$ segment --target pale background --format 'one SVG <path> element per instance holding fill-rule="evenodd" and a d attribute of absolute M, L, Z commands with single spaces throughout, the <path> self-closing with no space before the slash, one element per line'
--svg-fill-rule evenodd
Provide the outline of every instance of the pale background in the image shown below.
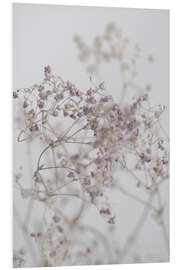
<path fill-rule="evenodd" d="M 133 41 L 137 41 L 141 43 L 146 53 L 153 54 L 156 60 L 154 66 L 150 67 L 143 62 L 139 69 L 139 73 L 142 77 L 139 79 L 142 84 L 147 83 L 152 83 L 153 87 L 151 96 L 153 104 L 164 104 L 169 105 L 169 60 L 168 56 L 169 48 L 169 26 L 168 11 L 156 10 L 99 8 L 50 6 L 14 4 L 14 10 L 13 29 L 14 27 L 13 50 L 14 61 L 13 66 L 14 73 L 13 80 L 13 86 L 14 90 L 21 87 L 27 87 L 41 80 L 44 65 L 50 64 L 54 73 L 62 76 L 65 80 L 69 80 L 73 82 L 80 88 L 88 88 L 88 75 L 85 71 L 84 66 L 78 61 L 77 56 L 78 52 L 76 46 L 73 42 L 73 36 L 77 34 L 81 35 L 86 42 L 90 43 L 93 37 L 102 33 L 107 23 L 114 22 L 120 26 L 123 30 Z M 164 260 L 168 260 L 161 234 L 156 225 L 149 219 L 142 233 L 139 241 L 144 243 L 142 252 L 149 253 L 149 256 L 159 256 Z M 122 198 L 115 199 L 114 203 L 116 206 L 119 217 L 119 225 L 125 237 L 128 236 L 132 229 L 131 225 L 136 218 L 140 210 L 140 206 L 122 196 Z M 22 162 L 27 163 L 23 147 L 15 144 L 14 159 L 14 166 L 16 170 Z M 116 97 L 118 96 L 116 86 L 118 75 L 112 66 L 109 76 L 113 78 L 110 93 Z M 14 239 L 15 247 L 20 247 L 22 239 L 15 223 Z M 15 202 L 17 207 L 21 207 L 23 213 L 24 209 L 17 195 L 15 195 Z M 167 131 L 169 127 L 169 118 L 167 113 L 164 119 L 164 124 Z M 166 186 L 164 190 L 164 200 L 168 202 L 168 187 Z M 168 207 L 165 220 L 168 226 Z M 37 158 L 35 152 L 33 158 Z M 97 221 L 99 225 L 102 221 Z M 106 77 L 102 79 L 106 81 Z"/>
<path fill-rule="evenodd" d="M 101 1 L 93 0 L 89 1 L 75 0 L 69 0 L 63 1 L 51 1 L 52 4 L 63 4 L 70 5 L 74 4 L 78 5 L 101 6 L 103 5 L 108 7 L 110 5 L 122 7 L 145 8 L 171 9 L 171 20 L 170 29 L 171 37 L 170 42 L 171 62 L 170 60 L 171 71 L 170 75 L 171 97 L 170 101 L 171 107 L 171 162 L 171 179 L 172 179 L 170 192 L 171 196 L 171 209 L 170 213 L 171 219 L 171 263 L 165 264 L 154 264 L 153 266 L 162 269 L 179 269 L 179 245 L 180 233 L 179 229 L 180 225 L 179 210 L 180 199 L 179 192 L 179 157 L 179 152 L 176 150 L 180 148 L 180 143 L 179 139 L 180 135 L 180 129 L 178 124 L 180 111 L 179 100 L 179 93 L 178 89 L 180 88 L 179 73 L 179 65 L 180 53 L 179 49 L 180 45 L 179 28 L 180 21 L 179 10 L 179 1 L 163 0 L 164 1 L 151 0 L 150 2 L 142 0 L 121 0 L 120 2 L 116 0 L 111 0 L 111 4 L 106 1 Z M 1 63 L 0 70 L 3 75 L 1 79 L 1 84 L 3 89 L 7 89 L 7 91 L 1 91 L 1 98 L 3 102 L 0 107 L 0 117 L 2 125 L 7 132 L 0 132 L 1 144 L 1 149 L 4 154 L 0 156 L 1 164 L 4 164 L 1 170 L 2 179 L 8 179 L 4 181 L 0 199 L 0 208 L 5 222 L 1 222 L 1 229 L 0 234 L 1 240 L 0 251 L 3 255 L 1 258 L 0 265 L 5 269 L 11 269 L 12 262 L 11 258 L 12 254 L 12 215 L 11 211 L 12 207 L 12 169 L 10 169 L 12 160 L 12 144 L 10 143 L 12 135 L 11 120 L 12 101 L 11 96 L 12 82 L 9 78 L 12 77 L 12 56 L 11 52 L 12 48 L 11 39 L 11 24 L 12 26 L 11 7 L 12 1 L 2 0 L 0 4 L 1 8 L 0 25 L 3 38 L 1 42 Z M 95 267 L 84 266 L 83 269 L 119 269 L 119 265 L 104 265 L 102 266 L 93 266 Z M 124 265 L 122 269 L 144 269 L 144 265 Z M 146 269 L 152 269 L 152 264 L 145 264 Z M 38 3 L 50 3 L 50 1 L 39 0 Z M 74 269 L 74 267 L 69 267 L 69 269 Z M 81 269 L 81 267 L 77 267 L 77 269 Z M 4 211 L 5 207 L 6 204 L 6 211 Z M 175 128 L 175 122 L 177 123 Z"/>

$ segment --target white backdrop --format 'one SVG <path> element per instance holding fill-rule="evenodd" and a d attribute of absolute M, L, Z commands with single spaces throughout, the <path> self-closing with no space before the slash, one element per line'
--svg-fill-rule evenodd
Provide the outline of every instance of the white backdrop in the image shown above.
<path fill-rule="evenodd" d="M 179 49 L 180 45 L 179 30 L 180 19 L 179 12 L 179 2 L 166 0 L 159 1 L 153 0 L 149 1 L 139 0 L 123 0 L 119 1 L 115 0 L 107 1 L 88 0 L 78 1 L 73 0 L 59 1 L 51 1 L 39 0 L 38 3 L 65 4 L 70 5 L 74 4 L 78 5 L 115 6 L 141 8 L 165 8 L 171 10 L 171 32 L 171 79 L 170 83 L 171 87 L 171 154 L 171 179 L 173 180 L 171 183 L 171 239 L 171 264 L 155 264 L 154 267 L 158 267 L 160 269 L 179 269 L 179 241 L 180 237 L 179 232 L 180 223 L 179 212 L 179 176 L 179 151 L 176 150 L 180 148 L 179 140 L 180 134 L 179 123 L 179 90 L 180 86 L 179 81 L 179 60 L 180 56 Z M 2 0 L 0 4 L 1 8 L 0 25 L 3 38 L 1 40 L 1 62 L 0 71 L 3 75 L 1 79 L 1 87 L 2 85 L 1 98 L 2 102 L 0 108 L 0 118 L 3 131 L 0 135 L 1 151 L 3 153 L 0 157 L 1 164 L 4 164 L 1 168 L 1 176 L 4 180 L 0 198 L 1 220 L 1 228 L 0 235 L 1 241 L 0 250 L 2 254 L 0 264 L 3 269 L 11 269 L 12 244 L 11 240 L 12 236 L 12 214 L 10 215 L 12 208 L 12 180 L 12 166 L 10 165 L 12 161 L 12 144 L 10 142 L 12 137 L 11 118 L 11 109 L 12 105 L 11 96 L 12 82 L 10 78 L 12 76 L 11 31 L 12 22 L 11 13 L 11 7 L 12 1 Z M 120 266 L 124 269 L 140 269 L 145 267 L 149 269 L 153 268 L 151 264 L 147 265 L 126 265 Z M 107 266 L 103 266 L 93 267 L 93 269 L 119 269 L 118 265 Z M 83 269 L 90 269 L 90 267 L 84 265 Z M 74 269 L 74 267 L 69 267 L 69 269 Z M 38 1 L 30 1 L 35 3 Z M 28 2 L 24 0 L 23 3 Z"/>
<path fill-rule="evenodd" d="M 41 81 L 44 66 L 49 64 L 55 74 L 60 75 L 63 79 L 68 80 L 74 83 L 81 89 L 87 89 L 89 86 L 89 76 L 85 70 L 84 66 L 80 63 L 77 57 L 78 51 L 73 40 L 74 35 L 78 34 L 85 40 L 87 44 L 91 44 L 93 38 L 103 32 L 106 25 L 111 22 L 115 22 L 129 38 L 133 42 L 139 42 L 143 49 L 145 57 L 151 53 L 155 58 L 155 63 L 151 66 L 147 65 L 146 61 L 142 61 L 138 67 L 139 77 L 139 82 L 144 85 L 152 82 L 152 90 L 151 95 L 152 103 L 169 105 L 169 24 L 168 11 L 164 10 L 157 10 L 133 9 L 73 7 L 46 5 L 31 5 L 15 4 L 13 12 L 13 89 L 28 87 L 33 84 Z M 149 219 L 146 226 L 141 235 L 139 242 L 143 242 L 143 250 L 156 260 L 157 253 L 164 260 L 168 260 L 164 245 L 160 231 L 155 225 L 152 220 Z M 118 225 L 121 229 L 120 234 L 123 230 L 124 237 L 128 236 L 133 227 L 133 222 L 139 214 L 140 208 L 133 203 L 128 201 L 124 198 L 119 198 L 117 194 L 113 194 L 115 207 L 118 214 Z M 119 95 L 117 85 L 119 78 L 116 66 L 111 65 L 108 71 L 104 69 L 102 76 L 102 80 L 108 85 L 110 93 L 117 99 Z M 27 165 L 28 161 L 25 155 L 24 146 L 15 143 L 14 158 L 14 165 L 15 171 L 22 163 Z M 21 247 L 23 239 L 15 222 L 14 238 L 15 248 Z M 14 200 L 16 207 L 21 209 L 22 216 L 27 207 L 25 202 L 23 208 L 19 197 L 15 193 Z M 169 116 L 167 111 L 163 120 L 164 127 L 168 133 L 169 127 Z M 163 197 L 164 201 L 168 202 L 168 184 L 164 188 Z M 85 221 L 95 223 L 92 219 L 93 212 Z M 168 228 L 168 204 L 166 210 L 166 225 Z M 26 179 L 31 179 L 27 169 L 26 174 Z M 98 226 L 103 226 L 100 220 L 96 220 Z M 37 159 L 37 154 L 33 152 L 33 158 Z"/>

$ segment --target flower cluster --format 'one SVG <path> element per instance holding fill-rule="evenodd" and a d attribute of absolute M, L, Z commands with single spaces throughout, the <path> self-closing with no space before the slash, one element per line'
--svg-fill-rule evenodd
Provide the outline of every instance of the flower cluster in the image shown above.
<path fill-rule="evenodd" d="M 145 93 L 140 96 L 135 97 L 129 105 L 120 105 L 114 102 L 113 97 L 105 94 L 105 89 L 102 83 L 97 87 L 88 89 L 86 92 L 79 91 L 72 83 L 63 81 L 60 77 L 56 77 L 52 74 L 49 66 L 45 68 L 45 77 L 42 83 L 27 89 L 21 89 L 14 93 L 15 97 L 21 98 L 23 107 L 25 114 L 25 126 L 19 135 L 18 140 L 21 141 L 30 139 L 35 134 L 39 137 L 46 143 L 46 147 L 41 153 L 38 160 L 37 169 L 34 173 L 35 190 L 21 190 L 22 196 L 32 196 L 40 200 L 51 200 L 56 196 L 62 196 L 58 191 L 61 187 L 52 179 L 51 184 L 43 174 L 43 171 L 53 169 L 62 169 L 66 171 L 66 179 L 62 186 L 67 185 L 75 181 L 79 181 L 83 194 L 83 198 L 97 206 L 101 215 L 106 218 L 107 222 L 111 224 L 115 224 L 115 218 L 109 205 L 105 194 L 107 189 L 115 185 L 114 172 L 117 168 L 127 168 L 128 158 L 127 154 L 133 156 L 135 164 L 134 169 L 146 171 L 149 176 L 148 184 L 142 183 L 147 188 L 153 188 L 154 183 L 167 177 L 168 171 L 168 154 L 164 145 L 166 142 L 163 138 L 159 138 L 159 134 L 157 130 L 159 126 L 159 119 L 166 107 L 161 106 L 154 108 L 150 108 L 148 94 Z M 42 157 L 48 149 L 60 149 L 58 165 L 54 166 L 41 164 Z M 54 117 L 61 122 L 63 117 L 69 119 L 69 126 L 57 133 L 54 132 L 50 125 Z M 82 153 L 77 153 L 68 157 L 64 147 L 70 144 L 83 145 L 84 149 Z"/>
<path fill-rule="evenodd" d="M 120 76 L 121 80 L 120 84 L 121 92 L 120 102 L 122 103 L 125 96 L 125 94 L 128 90 L 131 92 L 138 91 L 138 87 L 136 79 L 138 72 L 137 67 L 140 59 L 144 59 L 146 63 L 152 64 L 154 63 L 154 59 L 153 55 L 146 55 L 142 50 L 141 45 L 137 42 L 131 41 L 129 37 L 114 23 L 109 23 L 106 27 L 104 33 L 101 35 L 96 36 L 93 40 L 93 44 L 90 46 L 87 45 L 80 36 L 77 35 L 73 38 L 77 46 L 79 54 L 79 60 L 87 65 L 86 69 L 88 73 L 96 76 L 96 78 L 101 77 L 102 70 L 103 64 L 117 63 L 119 68 Z M 149 83 L 144 87 L 148 90 L 151 90 L 151 85 Z"/>
<path fill-rule="evenodd" d="M 71 81 L 65 81 L 59 76 L 55 76 L 49 65 L 44 68 L 44 75 L 41 83 L 28 88 L 19 89 L 13 92 L 13 97 L 20 106 L 24 118 L 21 122 L 21 129 L 17 138 L 17 142 L 38 143 L 42 148 L 33 164 L 32 187 L 24 187 L 22 170 L 15 175 L 15 183 L 23 199 L 30 199 L 41 203 L 53 213 L 51 217 L 44 215 L 40 228 L 30 231 L 28 237 L 37 244 L 40 249 L 43 266 L 113 263 L 119 262 L 127 251 L 127 247 L 121 250 L 113 243 L 113 250 L 110 257 L 107 241 L 99 230 L 79 222 L 84 208 L 88 205 L 94 207 L 107 228 L 112 235 L 117 219 L 109 197 L 109 191 L 120 190 L 125 194 L 141 203 L 153 210 L 153 217 L 162 225 L 163 207 L 160 203 L 157 209 L 150 202 L 146 202 L 130 194 L 121 187 L 120 176 L 117 180 L 117 173 L 126 171 L 134 177 L 137 187 L 151 195 L 158 194 L 158 186 L 169 177 L 169 156 L 168 147 L 169 139 L 161 124 L 161 118 L 167 106 L 152 106 L 149 93 L 150 85 L 143 91 L 135 91 L 133 98 L 123 103 L 124 91 L 120 102 L 115 101 L 112 95 L 107 94 L 105 82 L 95 84 L 90 78 L 90 87 L 86 90 L 78 89 Z M 108 24 L 104 34 L 94 39 L 94 45 L 91 49 L 76 35 L 75 40 L 80 50 L 80 60 L 86 62 L 94 61 L 87 67 L 90 73 L 97 72 L 100 64 L 104 61 L 108 62 L 114 59 L 119 60 L 121 72 L 126 74 L 122 89 L 135 88 L 133 80 L 136 75 L 136 62 L 140 55 L 141 50 L 139 45 L 132 46 L 129 40 L 115 24 Z M 14 255 L 14 265 L 22 267 L 25 263 L 25 253 L 21 250 Z M 66 208 L 77 199 L 81 204 L 77 212 L 73 210 L 72 217 L 66 216 Z M 147 60 L 152 63 L 154 59 L 150 55 Z M 127 243 L 128 248 L 130 240 L 134 239 L 134 234 Z M 101 261 L 101 257 L 105 257 L 107 261 Z M 85 212 L 88 216 L 88 206 Z M 83 237 L 76 238 L 83 233 Z"/>
<path fill-rule="evenodd" d="M 13 258 L 13 263 L 14 267 L 18 268 L 20 267 L 24 267 L 24 266 L 26 262 L 26 254 L 27 256 L 26 251 L 25 249 L 21 249 L 19 250 L 15 252 L 14 251 Z"/>
<path fill-rule="evenodd" d="M 139 57 L 140 49 L 140 45 L 135 43 L 134 48 L 134 52 L 131 47 L 129 38 L 124 35 L 122 31 L 118 26 L 113 23 L 107 24 L 107 26 L 103 35 L 94 37 L 94 39 L 92 48 L 88 47 L 83 41 L 80 36 L 76 35 L 74 39 L 79 49 L 79 59 L 83 62 L 90 62 L 87 68 L 88 72 L 92 73 L 97 71 L 99 65 L 103 62 L 109 62 L 114 59 L 118 59 L 121 63 L 121 69 L 126 70 L 130 68 L 130 58 L 132 58 L 135 63 L 135 59 Z M 129 52 L 131 53 L 129 57 Z"/>

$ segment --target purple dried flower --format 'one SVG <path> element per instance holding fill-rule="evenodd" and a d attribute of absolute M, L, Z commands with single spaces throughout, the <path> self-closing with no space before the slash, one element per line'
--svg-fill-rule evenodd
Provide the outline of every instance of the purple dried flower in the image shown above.
<path fill-rule="evenodd" d="M 96 160 L 96 162 L 99 166 L 100 165 L 103 163 L 103 159 L 98 157 Z"/>
<path fill-rule="evenodd" d="M 109 209 L 108 208 L 106 209 L 102 209 L 100 210 L 100 214 L 110 215 L 111 213 Z"/>
<path fill-rule="evenodd" d="M 150 157 L 146 157 L 145 160 L 145 162 L 149 163 L 150 161 L 151 163 L 151 158 Z"/>
<path fill-rule="evenodd" d="M 79 174 L 84 170 L 86 166 L 85 165 L 81 163 L 77 163 L 76 172 Z"/>
<path fill-rule="evenodd" d="M 110 120 L 111 121 L 115 120 L 115 118 L 114 114 L 111 113 L 109 114 Z"/>
<path fill-rule="evenodd" d="M 130 110 L 132 113 L 136 110 L 137 106 L 137 105 L 138 104 L 134 103 L 133 104 L 130 108 Z"/>
<path fill-rule="evenodd" d="M 94 109 L 95 108 L 91 107 L 89 109 L 89 113 L 93 113 Z"/>
<path fill-rule="evenodd" d="M 108 98 L 106 95 L 105 97 L 101 98 L 101 102 L 107 103 L 109 99 Z"/>
<path fill-rule="evenodd" d="M 61 137 L 58 137 L 57 140 L 57 142 L 63 142 L 65 140 Z"/>
<path fill-rule="evenodd" d="M 87 99 L 86 102 L 92 104 L 96 104 L 96 99 L 93 97 L 91 97 Z"/>
<path fill-rule="evenodd" d="M 63 99 L 64 97 L 65 96 L 61 93 L 57 94 L 56 95 L 54 98 L 56 101 L 59 101 Z"/>
<path fill-rule="evenodd" d="M 56 117 L 58 116 L 58 111 L 56 110 L 54 111 L 53 112 L 53 116 Z"/>
<path fill-rule="evenodd" d="M 73 172 L 69 172 L 67 176 L 68 177 L 74 177 L 74 173 Z"/>
<path fill-rule="evenodd" d="M 67 84 L 67 88 L 68 90 L 72 90 L 73 85 L 72 84 L 72 83 L 68 81 Z"/>
<path fill-rule="evenodd" d="M 139 133 L 139 129 L 137 128 L 134 132 L 134 136 L 136 136 L 137 137 Z"/>
<path fill-rule="evenodd" d="M 63 228 L 59 225 L 57 225 L 56 229 L 57 227 L 58 231 L 62 233 L 63 232 Z"/>
<path fill-rule="evenodd" d="M 134 129 L 135 128 L 137 124 L 136 119 L 135 119 L 131 120 L 131 121 L 128 125 L 128 130 L 130 130 L 130 131 Z"/>
<path fill-rule="evenodd" d="M 94 177 L 94 172 L 91 171 L 91 176 Z"/>
<path fill-rule="evenodd" d="M 76 169 L 77 174 L 80 174 L 81 170 L 80 166 L 78 165 Z"/>
<path fill-rule="evenodd" d="M 113 111 L 117 111 L 119 109 L 119 105 L 118 104 L 114 104 L 112 109 Z"/>
<path fill-rule="evenodd" d="M 152 126 L 152 121 L 144 121 L 144 123 L 147 128 L 151 128 Z"/>
<path fill-rule="evenodd" d="M 78 160 L 79 156 L 79 154 L 75 154 L 71 156 L 71 159 L 74 160 Z"/>
<path fill-rule="evenodd" d="M 91 123 L 90 124 L 92 130 L 96 130 L 98 126 L 98 122 L 96 121 L 94 121 Z"/>
<path fill-rule="evenodd" d="M 76 96 L 79 97 L 81 96 L 81 92 L 78 90 L 76 90 L 75 93 Z"/>
<path fill-rule="evenodd" d="M 164 148 L 162 144 L 163 144 L 163 140 L 160 140 L 158 143 L 158 147 L 162 152 L 164 149 Z"/>
<path fill-rule="evenodd" d="M 85 106 L 84 105 L 83 110 L 84 115 L 87 115 L 89 112 L 89 110 L 87 106 Z"/>
<path fill-rule="evenodd" d="M 155 167 L 153 169 L 155 173 L 158 173 L 158 169 L 159 168 Z"/>
<path fill-rule="evenodd" d="M 88 123 L 84 125 L 83 128 L 85 130 L 87 130 L 89 128 L 89 124 Z"/>
<path fill-rule="evenodd" d="M 80 112 L 76 114 L 78 115 L 77 116 L 80 118 L 82 117 L 82 113 Z"/>
<path fill-rule="evenodd" d="M 109 136 L 109 129 L 107 128 L 102 127 L 99 131 L 100 136 L 102 140 L 103 140 Z"/>
<path fill-rule="evenodd" d="M 64 117 L 68 116 L 68 113 L 65 111 L 63 111 L 63 113 Z"/>
<path fill-rule="evenodd" d="M 90 185 L 91 183 L 90 179 L 91 178 L 88 177 L 84 178 L 83 184 L 86 185 Z"/>
<path fill-rule="evenodd" d="M 123 139 L 123 135 L 121 134 L 119 134 L 118 137 L 119 140 L 122 140 Z"/>
<path fill-rule="evenodd" d="M 40 92 L 39 95 L 40 98 L 44 100 L 47 99 L 47 95 L 48 97 L 47 93 L 43 92 Z"/>
<path fill-rule="evenodd" d="M 161 114 L 159 111 L 156 111 L 154 114 L 155 118 L 159 118 Z"/>
<path fill-rule="evenodd" d="M 95 198 L 95 194 L 92 192 L 89 193 L 91 199 L 91 203 L 94 203 Z"/>
<path fill-rule="evenodd" d="M 24 100 L 23 107 L 24 109 L 28 107 L 29 104 L 25 101 Z"/>
<path fill-rule="evenodd" d="M 122 119 L 121 116 L 122 118 L 122 113 L 120 109 L 117 109 L 118 119 L 118 120 L 122 120 Z"/>
<path fill-rule="evenodd" d="M 165 166 L 166 165 L 168 164 L 168 160 L 167 159 L 163 159 L 162 162 Z"/>
<path fill-rule="evenodd" d="M 142 97 L 143 102 L 144 101 L 147 101 L 148 99 L 148 94 L 144 94 Z"/>
<path fill-rule="evenodd" d="M 51 67 L 49 65 L 45 67 L 44 70 L 45 76 L 48 76 L 46 75 L 51 73 Z"/>
<path fill-rule="evenodd" d="M 92 95 L 92 89 L 90 89 L 87 91 L 87 95 L 90 96 Z"/>
<path fill-rule="evenodd" d="M 49 253 L 50 258 L 51 257 L 55 257 L 56 255 L 56 251 L 55 250 Z"/>
<path fill-rule="evenodd" d="M 39 127 L 36 123 L 34 126 L 34 130 L 37 131 L 39 131 Z"/>
<path fill-rule="evenodd" d="M 152 151 L 152 153 L 146 149 L 150 143 L 150 136 L 144 130 L 145 126 L 150 128 L 154 122 L 152 115 L 154 108 L 147 110 L 141 106 L 142 101 L 147 100 L 148 95 L 142 95 L 130 104 L 125 106 L 122 101 L 120 105 L 113 103 L 112 96 L 99 96 L 100 90 L 96 86 L 94 90 L 90 89 L 83 95 L 76 87 L 69 82 L 65 83 L 60 79 L 53 76 L 52 83 L 47 81 L 51 78 L 51 68 L 48 66 L 43 69 L 46 77 L 42 84 L 51 89 L 47 91 L 42 89 L 37 85 L 32 89 L 38 90 L 37 95 L 37 103 L 35 104 L 29 102 L 25 94 L 24 101 L 24 107 L 28 106 L 27 102 L 35 109 L 33 114 L 26 114 L 27 126 L 32 132 L 39 130 L 41 120 L 37 111 L 36 104 L 37 104 L 41 110 L 47 104 L 44 99 L 48 98 L 49 107 L 54 109 L 48 109 L 43 115 L 43 121 L 48 124 L 49 119 L 48 115 L 58 116 L 58 111 L 62 111 L 64 115 L 74 119 L 83 117 L 84 122 L 78 121 L 74 122 L 81 126 L 76 126 L 78 133 L 82 128 L 90 130 L 86 138 L 82 133 L 82 139 L 79 135 L 78 140 L 73 143 L 86 143 L 90 146 L 86 150 L 74 155 L 64 154 L 62 146 L 62 151 L 59 162 L 59 167 L 63 168 L 67 171 L 65 176 L 70 178 L 69 183 L 75 181 L 78 173 L 83 189 L 89 194 L 89 200 L 99 208 L 99 212 L 105 217 L 109 224 L 115 224 L 115 216 L 112 216 L 111 211 L 108 206 L 101 208 L 107 198 L 104 192 L 106 187 L 111 185 L 115 186 L 113 179 L 114 164 L 115 166 L 117 161 L 125 167 L 127 152 L 127 161 L 129 151 L 126 151 L 126 146 L 134 152 L 139 154 L 133 162 L 138 162 L 135 168 L 144 170 L 143 165 L 147 165 L 148 169 L 153 171 L 159 175 L 164 176 L 166 167 L 164 165 L 168 163 L 166 153 L 163 155 L 157 151 Z M 54 142 L 54 134 L 50 135 L 48 141 L 49 146 L 58 146 L 62 141 L 69 143 L 67 138 L 72 138 L 69 134 L 65 139 L 58 137 Z M 159 139 L 154 142 L 155 147 L 163 150 L 165 146 L 162 141 Z M 60 217 L 54 215 L 53 219 L 56 224 L 60 221 Z M 58 102 L 68 95 L 68 96 L 58 107 L 54 107 Z M 40 237 L 41 233 L 31 233 L 31 237 Z M 50 249 L 51 256 L 56 256 L 56 250 Z M 50 181 L 47 181 L 47 185 L 50 185 L 50 190 L 54 184 Z M 153 164 L 144 164 L 156 160 Z M 70 167 L 75 167 L 76 170 L 71 171 Z M 103 83 L 98 87 L 104 88 Z M 76 129 L 72 134 L 77 134 Z M 40 139 L 44 139 L 41 133 Z M 62 134 L 67 134 L 65 130 Z M 77 96 L 72 99 L 71 96 Z M 154 134 L 156 137 L 160 135 Z M 93 154 L 89 153 L 93 150 Z M 61 92 L 58 87 L 61 87 Z M 120 140 L 123 140 L 121 145 Z M 64 156 L 67 160 L 63 159 Z M 93 149 L 90 149 L 91 145 Z"/>
<path fill-rule="evenodd" d="M 55 223 L 59 223 L 61 219 L 60 217 L 55 215 L 56 216 L 52 216 L 54 217 L 52 218 Z"/>
<path fill-rule="evenodd" d="M 106 89 L 104 87 L 104 82 L 103 82 L 99 84 L 99 88 L 102 90 Z"/>
<path fill-rule="evenodd" d="M 75 92 L 71 89 L 69 92 L 71 96 L 74 96 L 75 94 Z"/>
<path fill-rule="evenodd" d="M 44 106 L 44 102 L 43 101 L 39 101 L 38 106 L 41 110 Z"/>
<path fill-rule="evenodd" d="M 115 224 L 115 216 L 114 216 L 108 220 L 108 223 L 111 224 Z"/>
<path fill-rule="evenodd" d="M 44 88 L 41 84 L 38 89 L 38 90 L 40 93 L 43 89 L 44 91 Z"/>
<path fill-rule="evenodd" d="M 76 116 L 73 114 L 72 114 L 69 116 L 73 119 L 76 119 Z"/>
<path fill-rule="evenodd" d="M 151 158 L 147 156 L 143 153 L 141 153 L 140 156 L 141 160 L 148 163 L 151 162 Z"/>

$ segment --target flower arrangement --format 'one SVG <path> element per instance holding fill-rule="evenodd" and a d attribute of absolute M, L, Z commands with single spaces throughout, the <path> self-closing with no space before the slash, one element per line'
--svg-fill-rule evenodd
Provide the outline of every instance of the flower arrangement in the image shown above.
<path fill-rule="evenodd" d="M 44 74 L 42 82 L 34 85 L 29 88 L 19 89 L 13 92 L 13 97 L 23 113 L 23 125 L 17 137 L 17 142 L 30 144 L 34 141 L 39 141 L 43 146 L 37 158 L 34 162 L 31 188 L 24 187 L 22 183 L 23 176 L 17 172 L 15 179 L 15 185 L 23 199 L 30 199 L 31 203 L 35 201 L 41 204 L 53 214 L 45 218 L 39 231 L 25 231 L 28 242 L 34 240 L 39 248 L 38 262 L 40 266 L 115 263 L 123 263 L 150 211 L 154 219 L 161 228 L 168 248 L 168 236 L 163 218 L 164 206 L 161 201 L 161 185 L 169 178 L 169 156 L 168 147 L 169 139 L 161 124 L 161 119 L 167 106 L 152 106 L 149 93 L 150 85 L 138 93 L 134 79 L 136 75 L 136 62 L 140 55 L 140 48 L 138 44 L 135 45 L 135 52 L 129 48 L 129 40 L 122 33 L 116 25 L 109 23 L 103 36 L 95 37 L 94 46 L 91 50 L 77 35 L 75 39 L 80 51 L 79 57 L 81 61 L 88 62 L 92 56 L 94 63 L 88 66 L 88 72 L 99 72 L 101 63 L 115 59 L 120 63 L 120 70 L 125 79 L 122 85 L 122 94 L 119 101 L 114 100 L 112 95 L 107 94 L 105 82 L 95 83 L 90 76 L 89 88 L 85 90 L 79 89 L 70 81 L 65 81 L 59 76 L 54 75 L 49 65 L 44 68 Z M 144 211 L 134 230 L 125 243 L 124 247 L 120 248 L 111 240 L 110 244 L 99 230 L 81 223 L 81 217 L 85 210 L 88 216 L 88 206 L 91 205 L 110 229 L 109 233 L 113 235 L 117 220 L 114 210 L 108 195 L 109 190 L 117 190 L 144 205 Z M 122 185 L 117 175 L 118 171 L 126 172 L 135 180 L 136 188 L 144 191 L 149 196 L 147 201 L 128 192 Z M 14 256 L 14 266 L 24 266 L 26 252 L 19 250 Z M 77 200 L 80 204 L 79 209 L 69 218 L 65 209 Z M 130 101 L 125 103 L 126 91 L 132 88 L 135 90 Z M 158 205 L 154 206 L 155 197 L 158 199 Z M 84 240 L 77 238 L 82 232 Z M 37 257 L 31 248 L 32 258 Z M 147 61 L 154 62 L 152 55 Z"/>

